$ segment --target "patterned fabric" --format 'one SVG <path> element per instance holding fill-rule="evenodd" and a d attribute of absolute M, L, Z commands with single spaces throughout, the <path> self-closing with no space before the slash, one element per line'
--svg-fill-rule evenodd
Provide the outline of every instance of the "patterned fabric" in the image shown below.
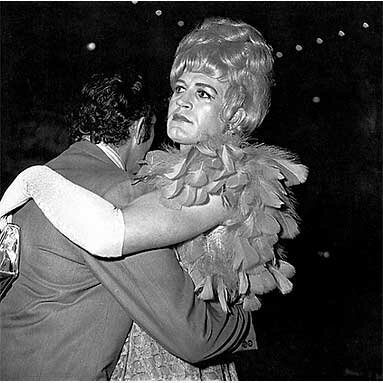
<path fill-rule="evenodd" d="M 121 353 L 120 358 L 112 376 L 112 380 L 128 381 L 133 380 L 164 380 L 173 381 L 186 380 L 190 381 L 195 380 L 238 380 L 237 374 L 235 368 L 234 363 L 213 365 L 203 368 L 197 367 L 185 362 L 169 353 L 141 329 L 137 324 L 134 324 Z"/>
<path fill-rule="evenodd" d="M 306 167 L 296 162 L 293 155 L 281 149 L 264 145 L 251 146 L 233 137 L 224 136 L 213 141 L 197 144 L 182 152 L 174 149 L 150 152 L 147 157 L 147 163 L 141 171 L 141 181 L 147 182 L 160 191 L 162 204 L 174 209 L 207 203 L 212 195 L 220 196 L 224 205 L 232 211 L 232 216 L 223 225 L 180 245 L 176 249 L 180 264 L 192 278 L 199 298 L 206 300 L 218 299 L 224 312 L 230 312 L 230 305 L 242 303 L 245 310 L 258 310 L 261 304 L 257 296 L 278 288 L 284 295 L 292 290 L 292 284 L 289 279 L 294 275 L 294 267 L 282 259 L 284 254 L 280 245 L 280 239 L 294 238 L 298 233 L 298 218 L 294 209 L 294 201 L 290 186 L 305 182 L 308 172 Z M 190 365 L 168 353 L 135 324 L 125 345 L 113 376 L 114 380 L 238 380 L 234 364 L 215 365 L 203 369 Z"/>

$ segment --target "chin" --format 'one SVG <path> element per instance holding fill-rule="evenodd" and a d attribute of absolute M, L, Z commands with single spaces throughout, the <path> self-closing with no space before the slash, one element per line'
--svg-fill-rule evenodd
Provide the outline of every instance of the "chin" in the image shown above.
<path fill-rule="evenodd" d="M 185 140 L 170 136 L 169 138 L 175 143 L 180 144 L 186 144 Z"/>
<path fill-rule="evenodd" d="M 169 129 L 168 127 L 167 133 L 168 137 L 175 142 L 179 142 L 179 144 L 181 140 L 182 142 L 182 138 L 180 138 L 179 133 L 180 133 L 178 128 L 176 127 L 170 127 Z"/>

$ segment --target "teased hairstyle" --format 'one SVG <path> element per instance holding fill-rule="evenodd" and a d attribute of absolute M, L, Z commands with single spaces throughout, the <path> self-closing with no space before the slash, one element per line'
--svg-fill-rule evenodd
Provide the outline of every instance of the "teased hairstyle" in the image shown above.
<path fill-rule="evenodd" d="M 270 103 L 270 89 L 273 82 L 272 77 L 273 60 L 272 49 L 266 42 L 259 31 L 244 22 L 237 22 L 223 18 L 212 18 L 204 21 L 202 25 L 196 28 L 182 39 L 177 49 L 171 71 L 170 80 L 172 88 L 180 76 L 186 71 L 195 72 L 201 72 L 216 79 L 229 82 L 229 86 L 225 96 L 225 101 L 221 116 L 223 122 L 228 123 L 238 109 L 242 107 L 246 112 L 246 116 L 240 127 L 241 131 L 245 134 L 249 134 L 262 122 L 268 111 Z"/>
<path fill-rule="evenodd" d="M 119 146 L 128 140 L 130 136 L 129 129 L 133 122 L 144 116 L 145 120 L 146 133 L 144 139 L 145 142 L 150 136 L 151 119 L 154 113 L 142 76 L 131 70 L 123 77 L 119 74 L 109 76 L 101 74 L 93 75 L 91 79 L 82 89 L 80 102 L 70 116 L 71 123 L 70 132 L 71 139 L 74 141 L 79 141 L 85 136 L 90 136 L 90 141 L 96 144 L 102 142 Z"/>

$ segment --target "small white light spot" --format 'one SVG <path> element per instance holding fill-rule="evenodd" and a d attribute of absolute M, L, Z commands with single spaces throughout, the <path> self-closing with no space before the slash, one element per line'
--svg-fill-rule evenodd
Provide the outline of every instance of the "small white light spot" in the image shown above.
<path fill-rule="evenodd" d="M 318 251 L 317 254 L 321 257 L 325 258 L 326 259 L 330 258 L 331 255 L 329 251 Z"/>
<path fill-rule="evenodd" d="M 184 21 L 181 20 L 177 22 L 177 24 L 179 27 L 183 27 L 184 25 Z"/>
<path fill-rule="evenodd" d="M 296 45 L 295 49 L 298 51 L 302 51 L 303 49 L 303 47 L 302 46 L 298 44 L 299 45 Z"/>
<path fill-rule="evenodd" d="M 318 44 L 322 44 L 323 42 L 323 40 L 322 39 L 318 37 L 316 40 L 317 45 Z"/>
<path fill-rule="evenodd" d="M 157 16 L 161 16 L 162 15 L 162 11 L 160 10 L 156 10 L 155 13 Z"/>
<path fill-rule="evenodd" d="M 362 24 L 363 29 L 364 28 L 368 28 L 369 26 L 369 24 L 365 22 Z"/>
<path fill-rule="evenodd" d="M 87 50 L 91 51 L 95 50 L 96 46 L 97 45 L 93 42 L 91 42 L 87 44 L 86 47 Z"/>
<path fill-rule="evenodd" d="M 315 103 L 320 103 L 321 99 L 320 101 L 320 97 L 316 96 L 314 98 L 313 96 L 312 102 Z"/>
<path fill-rule="evenodd" d="M 340 37 L 344 37 L 345 35 L 345 31 L 344 33 L 341 29 L 338 33 L 338 34 Z"/>
<path fill-rule="evenodd" d="M 283 53 L 278 51 L 276 54 L 276 57 L 281 58 L 283 57 Z"/>
<path fill-rule="evenodd" d="M 132 4 L 137 4 L 138 2 L 138 0 L 132 0 L 132 2 L 131 0 Z"/>

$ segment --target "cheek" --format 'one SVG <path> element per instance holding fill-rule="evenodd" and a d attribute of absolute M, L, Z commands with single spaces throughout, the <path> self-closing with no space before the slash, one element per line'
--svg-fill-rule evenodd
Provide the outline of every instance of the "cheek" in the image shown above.
<path fill-rule="evenodd" d="M 173 109 L 174 111 L 176 101 L 175 101 L 174 97 L 171 97 L 169 101 L 168 108 L 168 115 Z"/>
<path fill-rule="evenodd" d="M 174 111 L 174 108 L 175 102 L 171 99 L 169 102 L 167 114 L 167 118 L 166 123 L 168 127 L 169 120 L 169 118 L 170 114 Z"/>
<path fill-rule="evenodd" d="M 214 134 L 222 131 L 224 125 L 220 118 L 218 110 L 214 109 L 209 112 L 209 113 L 205 115 L 201 122 L 203 123 L 205 129 L 204 130 L 211 134 Z"/>

